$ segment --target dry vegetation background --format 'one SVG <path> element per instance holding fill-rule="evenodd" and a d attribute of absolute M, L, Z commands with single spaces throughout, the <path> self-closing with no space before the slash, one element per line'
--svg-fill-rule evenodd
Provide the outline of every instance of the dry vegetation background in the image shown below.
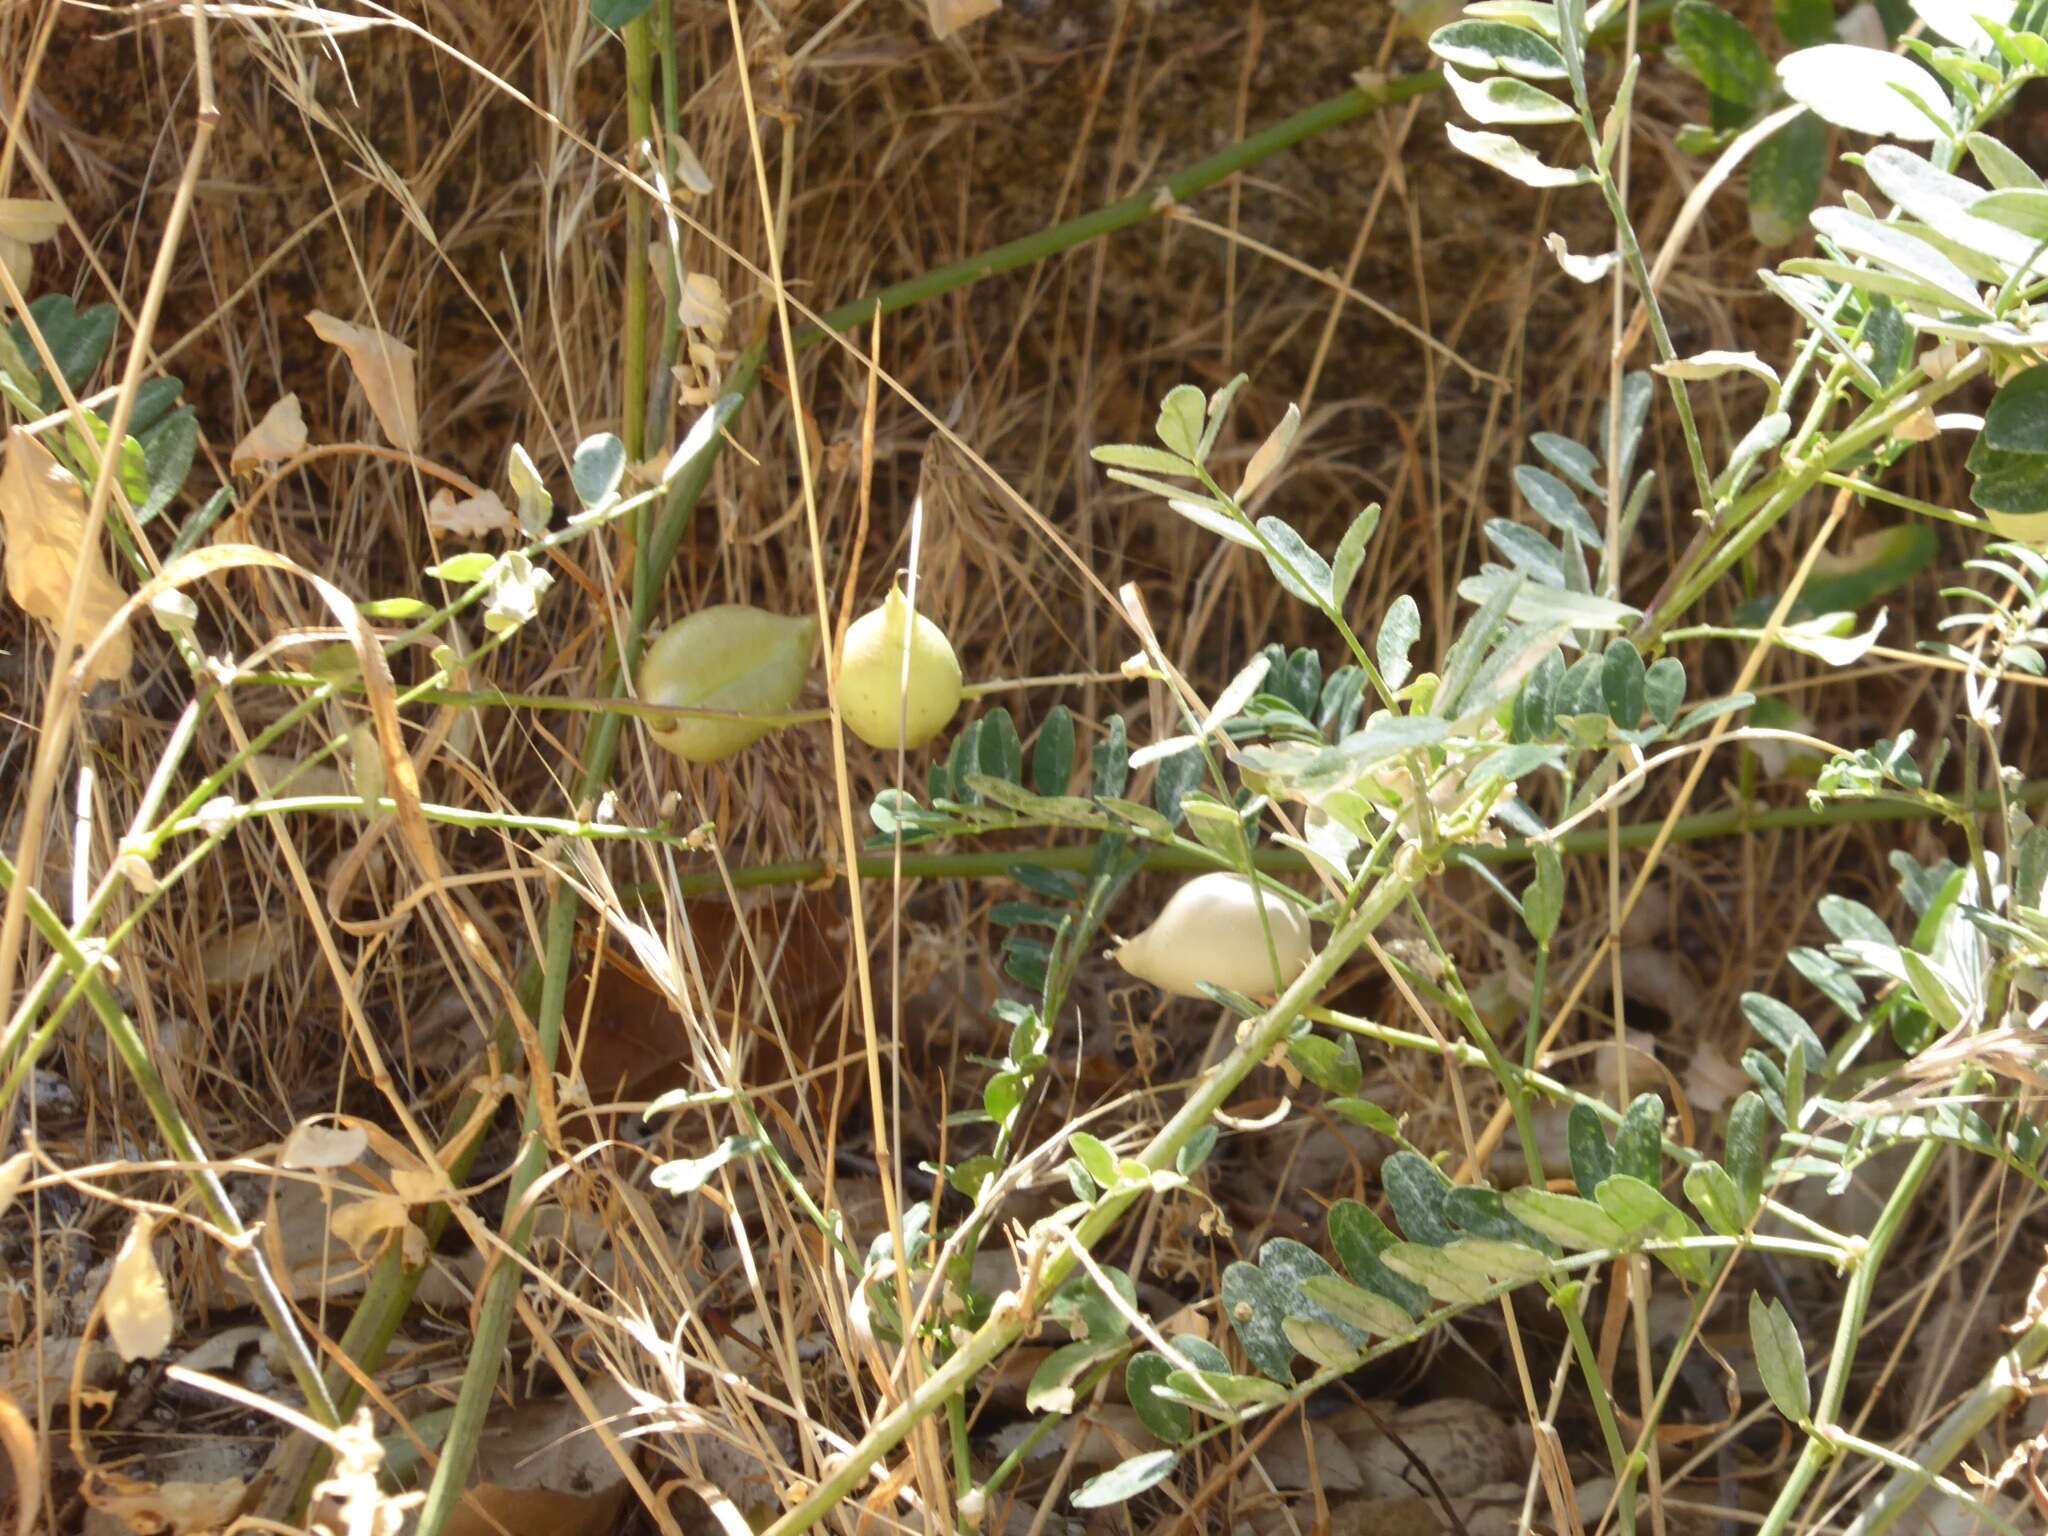
<path fill-rule="evenodd" d="M 1407 590 L 1439 639 L 1532 429 L 1591 438 L 1610 375 L 1611 294 L 1567 279 L 1540 240 L 1603 248 L 1597 199 L 1532 194 L 1451 153 L 1428 97 L 1326 134 L 1151 224 L 885 320 L 873 416 L 864 336 L 803 358 L 800 420 L 779 362 L 743 413 L 666 589 L 666 616 L 721 600 L 813 611 L 796 432 L 817 454 L 825 583 L 864 608 L 910 555 L 910 509 L 922 493 L 921 604 L 949 628 L 972 680 L 1068 679 L 993 693 L 1029 727 L 1058 698 L 1090 721 L 1122 709 L 1140 741 L 1173 726 L 1165 701 L 1115 676 L 1135 642 L 1104 591 L 1137 583 L 1168 654 L 1211 691 L 1266 640 L 1311 641 L 1309 619 L 1236 551 L 1103 480 L 1088 448 L 1143 437 L 1167 387 L 1251 374 L 1224 462 L 1238 464 L 1292 399 L 1307 426 L 1270 504 L 1325 549 L 1366 501 L 1388 509 L 1355 603 L 1370 615 Z M 397 9 L 230 6 L 211 25 L 219 119 L 153 344 L 201 410 L 202 484 L 278 397 L 297 392 L 317 453 L 278 477 L 244 476 L 234 529 L 367 599 L 417 592 L 453 542 L 429 528 L 425 503 L 444 482 L 496 486 L 518 440 L 564 496 L 569 447 L 620 422 L 622 54 L 576 0 L 444 0 Z M 893 1129 L 916 1196 L 947 1147 L 941 1112 L 978 1103 L 997 981 L 986 914 L 1004 882 L 865 887 L 892 1102 L 869 1102 L 843 879 L 651 902 L 646 919 L 687 957 L 687 1021 L 591 926 L 553 1182 L 483 1475 L 500 1490 L 470 1528 L 527 1533 L 716 1529 L 714 1507 L 756 1513 L 862 1427 L 876 1388 L 839 1273 L 780 1188 L 744 1163 L 685 1200 L 649 1188 L 656 1161 L 708 1151 L 734 1127 L 717 1105 L 643 1125 L 625 1106 L 672 1087 L 754 1089 L 787 1158 L 863 1249 L 881 1226 L 874 1137 Z M 1344 0 L 1023 1 L 944 44 L 907 0 L 747 0 L 738 9 L 792 298 L 817 311 L 1121 197 L 1374 71 L 1422 67 L 1391 9 Z M 371 1077 L 370 1042 L 417 1122 L 442 1127 L 458 1090 L 483 1078 L 491 1008 L 449 926 L 462 912 L 509 974 L 533 948 L 556 849 L 528 837 L 442 832 L 453 901 L 424 900 L 387 826 L 343 814 L 251 825 L 128 942 L 119 982 L 177 1099 L 284 1263 L 308 1327 L 338 1336 L 362 1266 L 325 1228 L 365 1176 L 277 1177 L 277 1149 L 306 1116 L 359 1115 L 401 1160 L 407 1135 Z M 0 1382 L 42 1425 L 51 1529 L 211 1529 L 246 1494 L 260 1509 L 276 1422 L 153 1366 L 124 1368 L 87 1325 L 133 1202 L 181 1200 L 150 1123 L 83 1018 L 69 1026 L 23 1117 L 38 1179 L 0 1225 Z M 1611 892 L 1641 856 L 1575 861 L 1554 976 L 1596 961 L 1558 1071 L 1611 1083 L 1616 977 L 1640 1046 L 1628 1075 L 1683 1099 L 1699 1139 L 1740 1082 L 1741 991 L 1798 992 L 1782 956 L 1824 888 L 1897 910 L 1882 838 L 1846 827 L 1672 847 L 1606 963 Z M 1514 1529 L 1532 1450 L 1498 1315 L 1479 1314 L 1248 1444 L 1228 1442 L 1138 1509 L 1098 1515 L 1089 1529 L 1416 1531 Z M 13 191 L 61 198 L 69 230 L 39 254 L 35 286 L 134 310 L 195 125 L 190 27 L 174 8 L 29 3 L 0 12 Z M 2039 1199 L 1983 1163 L 1953 1162 L 1935 1221 L 1902 1248 L 1853 1402 L 1875 1392 L 1879 1437 L 1928 1421 L 2025 1310 Z M 1375 1197 L 1380 1140 L 1300 1107 L 1276 1129 L 1227 1133 L 1197 1200 L 1162 1201 L 1118 1255 L 1158 1318 L 1214 1294 L 1222 1266 L 1277 1234 L 1316 1242 L 1328 1201 Z M 629 732 L 616 815 L 715 826 L 712 850 L 676 859 L 607 852 L 619 887 L 837 855 L 839 814 L 827 735 L 791 729 L 720 769 L 686 771 Z M 1098 966 L 1085 975 L 1025 1145 L 1095 1111 L 1117 1130 L 1155 1126 L 1228 1027 Z M 677 0 L 685 133 L 710 178 L 682 247 L 731 303 L 729 348 L 772 326 L 766 239 L 728 7 Z M 418 717 L 425 790 L 444 805 L 562 815 L 586 716 L 491 708 Z M 1728 1377 L 1703 1365 L 1663 1454 L 1666 1529 L 1707 1533 L 1754 1507 L 1788 1451 L 1775 1418 L 1733 1416 Z M 605 539 L 573 545 L 542 614 L 472 685 L 586 698 L 624 603 Z M 454 1391 L 482 1260 L 457 1226 L 376 1388 L 380 1431 L 403 1462 Z M 97 874 L 188 693 L 174 656 L 152 639 L 130 685 L 95 699 L 77 728 L 97 825 L 85 844 Z M 1732 196 L 1708 210 L 1665 288 L 1680 350 L 1779 346 L 1791 328 L 1750 279 L 1763 259 Z M 199 1229 L 174 1221 L 158 1244 L 181 1325 L 169 1359 L 266 1396 L 289 1388 Z M 1765 682 L 1846 740 L 1952 717 L 1949 675 L 1876 658 L 1819 686 L 1782 658 Z M 423 467 L 348 446 L 381 442 L 352 374 L 305 323 L 315 309 L 379 325 L 419 350 Z M 1469 1154 L 1496 1106 L 1483 1079 L 1414 1057 L 1369 1062 L 1368 1089 L 1424 1148 Z M 1064 1529 L 1064 1492 L 1136 1443 L 1118 1392 L 1039 1450 L 992 1530 Z M 203 598 L 209 652 L 241 655 L 296 632 L 301 661 L 333 632 L 302 584 L 240 574 Z M 1632 170 L 1638 225 L 1658 239 L 1701 170 L 1670 142 L 1702 94 L 1651 58 Z M 50 648 L 16 608 L 0 604 L 0 813 L 12 849 Z M 1527 977 L 1507 916 L 1478 880 L 1449 881 L 1431 899 L 1452 948 L 1503 1007 Z M 1629 595 L 1645 599 L 1690 531 L 1683 506 L 1653 498 Z M 1017 1441 L 1027 1363 L 994 1382 L 973 1427 L 990 1462 Z M 496 1228 L 510 1110 L 471 1181 L 475 1235 Z M 1568 1396 L 1556 1428 L 1597 1513 L 1593 1426 Z M 71 889 L 73 777 L 42 853 L 46 891 Z M 1765 544 L 1752 578 L 1765 591 L 1812 533 L 1802 514 Z M 1773 1276 L 1811 1340 L 1833 1327 L 1827 1294 Z M 1558 1332 L 1530 1305 L 1520 1317 L 1540 1382 L 1558 1361 Z M 1730 387 L 1707 407 L 1714 441 L 1738 437 L 1753 406 Z M 1347 1004 L 1414 1022 L 1369 964 Z M 890 782 L 894 761 L 852 744 L 858 803 Z M 243 688 L 236 705 L 251 730 L 284 708 L 283 691 Z M 1064 1198 L 1051 1162 L 1015 1205 L 1024 1219 Z M 2007 760 L 2039 763 L 2032 710 L 2019 704 Z M 1256 1123 L 1288 1089 L 1272 1072 L 1234 1110 Z M 1747 1368 L 1740 1320 L 1707 1332 L 1732 1373 Z M 1687 656 L 1700 692 L 1729 682 L 1726 651 Z M 1141 881 L 1111 926 L 1139 928 L 1159 892 Z M 209 717 L 196 760 L 210 768 L 234 747 Z M 1929 453 L 1911 495 L 1957 496 Z M 1650 453 L 1682 465 L 1660 398 Z M 919 1517 L 878 1493 L 868 1530 Z M 1617 1327 L 1602 1342 L 1625 1384 L 1634 1360 Z M 338 708 L 279 761 L 354 718 Z M 1718 767 L 1694 807 L 1729 803 Z"/>

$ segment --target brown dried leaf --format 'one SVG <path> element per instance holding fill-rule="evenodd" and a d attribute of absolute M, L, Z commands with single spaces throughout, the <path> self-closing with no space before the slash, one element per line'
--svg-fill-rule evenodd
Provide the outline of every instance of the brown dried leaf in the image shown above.
<path fill-rule="evenodd" d="M 629 1491 L 621 1472 L 573 1399 L 532 1402 L 495 1414 L 478 1443 L 476 1484 L 448 1522 L 449 1536 L 594 1536 L 614 1530 Z M 630 1410 L 631 1400 L 615 1383 L 605 1382 L 592 1385 L 590 1395 L 600 1413 L 611 1416 Z"/>
<path fill-rule="evenodd" d="M 415 367 L 416 351 L 378 329 L 349 322 L 317 310 L 306 317 L 319 337 L 344 353 L 388 441 L 407 452 L 417 452 L 419 442 Z"/>
<path fill-rule="evenodd" d="M 282 396 L 235 446 L 230 455 L 230 473 L 240 474 L 246 470 L 289 459 L 305 449 L 308 436 L 299 398 L 295 392 Z"/>
<path fill-rule="evenodd" d="M 123 1358 L 129 1361 L 156 1356 L 169 1346 L 175 1327 L 175 1318 L 166 1284 L 150 1246 L 155 1224 L 147 1217 L 137 1217 L 113 1260 L 102 1302 L 110 1339 Z"/>
<path fill-rule="evenodd" d="M 114 618 L 126 597 L 95 548 L 84 548 L 88 506 L 83 487 L 32 437 L 17 429 L 11 431 L 4 469 L 0 469 L 0 519 L 6 529 L 6 571 L 9 594 L 20 607 L 55 631 L 62 624 L 74 578 L 84 581 L 78 642 L 90 643 Z M 88 682 L 124 680 L 131 667 L 132 647 L 125 628 L 99 650 L 87 675 Z"/>

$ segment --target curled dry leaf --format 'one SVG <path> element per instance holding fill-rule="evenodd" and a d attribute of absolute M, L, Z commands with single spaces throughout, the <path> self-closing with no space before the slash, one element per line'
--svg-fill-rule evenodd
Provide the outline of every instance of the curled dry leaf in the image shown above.
<path fill-rule="evenodd" d="M 25 294 L 32 277 L 33 261 L 32 246 L 51 239 L 63 226 L 63 212 L 57 203 L 42 199 L 0 198 L 0 264 L 4 264 L 17 289 Z M 0 290 L 0 311 L 9 305 L 4 290 Z"/>
<path fill-rule="evenodd" d="M 721 285 L 709 274 L 692 272 L 685 279 L 678 309 L 680 323 L 686 327 L 703 332 L 714 345 L 723 337 L 730 313 Z"/>
<path fill-rule="evenodd" d="M 329 1125 L 308 1121 L 294 1127 L 279 1156 L 279 1165 L 285 1169 L 308 1170 L 325 1170 L 343 1167 L 358 1160 L 367 1148 L 368 1136 L 361 1128 Z"/>
<path fill-rule="evenodd" d="M 353 1249 L 360 1259 L 374 1259 L 383 1248 L 386 1234 L 395 1231 L 400 1234 L 405 1262 L 411 1267 L 422 1263 L 426 1256 L 425 1235 L 411 1220 L 407 1202 L 398 1196 L 379 1195 L 341 1205 L 332 1215 L 332 1231 Z"/>
<path fill-rule="evenodd" d="M 419 440 L 415 365 L 417 352 L 379 329 L 348 322 L 316 310 L 307 316 L 307 321 L 321 338 L 344 353 L 388 441 L 407 452 L 417 451 Z"/>
<path fill-rule="evenodd" d="M 495 492 L 485 489 L 476 495 L 457 500 L 452 490 L 443 488 L 428 502 L 427 515 L 428 526 L 458 538 L 480 538 L 493 533 L 510 532 L 516 527 L 512 514 Z"/>
<path fill-rule="evenodd" d="M 175 1320 L 166 1283 L 152 1251 L 153 1221 L 140 1216 L 130 1229 L 112 1263 L 102 1303 L 109 1335 L 119 1353 L 128 1361 L 154 1357 L 168 1347 L 174 1330 Z"/>
<path fill-rule="evenodd" d="M 4 469 L 0 469 L 0 519 L 6 529 L 6 572 L 9 595 L 27 612 L 54 630 L 62 624 L 74 578 L 84 583 L 77 642 L 89 643 L 117 616 L 126 595 L 109 572 L 97 547 L 85 548 L 87 505 L 83 487 L 36 439 L 16 428 L 10 434 Z M 118 681 L 127 677 L 132 659 L 132 645 L 124 628 L 99 650 L 86 676 L 89 682 Z"/>
<path fill-rule="evenodd" d="M 235 474 L 291 458 L 305 449 L 308 436 L 299 398 L 294 391 L 280 398 L 236 445 L 230 454 L 230 470 Z"/>

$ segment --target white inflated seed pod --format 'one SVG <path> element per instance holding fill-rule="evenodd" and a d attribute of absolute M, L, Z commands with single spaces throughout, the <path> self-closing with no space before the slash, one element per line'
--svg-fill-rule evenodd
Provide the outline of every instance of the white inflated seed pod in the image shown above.
<path fill-rule="evenodd" d="M 1130 974 L 1176 996 L 1199 997 L 1201 982 L 1246 995 L 1274 993 L 1291 983 L 1307 965 L 1312 949 L 1308 918 L 1282 894 L 1270 888 L 1260 891 L 1242 874 L 1219 872 L 1198 876 L 1177 889 L 1150 927 L 1117 948 L 1114 958 Z M 1267 944 L 1268 927 L 1273 941 L 1270 953 Z"/>

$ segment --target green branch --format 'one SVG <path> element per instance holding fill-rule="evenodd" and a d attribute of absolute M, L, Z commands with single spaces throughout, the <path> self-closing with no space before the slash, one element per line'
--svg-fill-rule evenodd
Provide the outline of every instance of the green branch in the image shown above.
<path fill-rule="evenodd" d="M 1983 792 L 1958 798 L 1952 806 L 1891 800 L 1855 801 L 1749 810 L 1737 808 L 1687 815 L 1672 823 L 1671 842 L 1695 842 L 1762 831 L 1928 820 L 1956 813 L 1984 814 L 1999 804 L 1995 793 Z M 1096 854 L 1093 842 L 1064 847 L 957 853 L 904 852 L 900 859 L 885 850 L 861 856 L 857 868 L 862 878 L 891 880 L 899 868 L 905 879 L 1000 879 L 1016 866 L 1079 871 L 1089 868 Z M 796 860 L 744 867 L 728 872 L 686 874 L 659 889 L 687 898 L 719 895 L 728 889 L 811 885 L 835 877 L 840 866 L 825 860 Z M 1560 853 L 1574 856 L 1601 854 L 1613 846 L 1630 849 L 1650 846 L 1664 829 L 1662 819 L 1621 826 L 1613 835 L 1603 827 L 1571 832 L 1555 840 Z M 1236 867 L 1229 860 L 1203 850 L 1178 846 L 1147 849 L 1142 867 L 1149 871 L 1196 872 Z M 1255 851 L 1254 862 L 1263 873 L 1304 873 L 1310 868 L 1303 854 L 1276 846 Z M 1530 844 L 1519 840 L 1498 848 L 1467 847 L 1462 856 L 1493 865 L 1524 863 L 1532 856 Z M 2048 778 L 2026 781 L 2006 794 L 2009 801 L 2026 804 L 2048 803 Z M 659 895 L 653 887 L 622 887 L 622 894 Z"/>

